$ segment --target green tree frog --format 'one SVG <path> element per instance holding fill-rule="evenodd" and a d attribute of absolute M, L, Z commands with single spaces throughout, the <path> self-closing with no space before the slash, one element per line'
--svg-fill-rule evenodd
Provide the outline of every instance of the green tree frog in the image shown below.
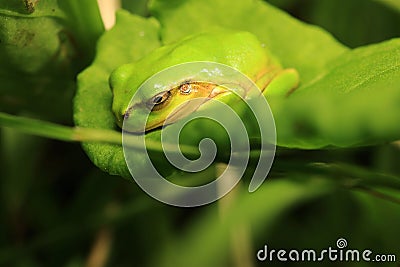
<path fill-rule="evenodd" d="M 129 102 L 141 84 L 154 74 L 164 69 L 181 63 L 197 61 L 210 61 L 224 64 L 233 67 L 249 77 L 262 91 L 264 97 L 272 95 L 286 95 L 297 87 L 299 80 L 298 72 L 294 69 L 284 69 L 278 61 L 258 39 L 255 35 L 248 32 L 223 29 L 219 29 L 189 36 L 175 43 L 160 47 L 138 61 L 121 66 L 112 72 L 109 81 L 113 95 L 112 110 L 115 116 L 117 124 L 122 128 L 124 118 L 128 116 L 138 117 L 148 113 L 143 111 L 151 106 L 151 112 L 147 119 L 145 130 L 147 131 L 159 128 L 163 124 L 171 110 L 187 100 L 199 97 L 218 98 L 222 99 L 232 93 L 217 85 L 192 81 L 184 81 L 179 85 L 168 90 L 152 88 L 140 95 L 139 101 L 133 105 Z M 137 131 L 133 129 L 128 131 Z"/>

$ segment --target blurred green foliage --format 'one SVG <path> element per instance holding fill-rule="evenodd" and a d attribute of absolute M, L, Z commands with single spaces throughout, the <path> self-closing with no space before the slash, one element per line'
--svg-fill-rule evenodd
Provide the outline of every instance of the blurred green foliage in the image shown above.
<path fill-rule="evenodd" d="M 16 114 L 21 111 L 34 114 L 42 118 L 58 121 L 71 121 L 71 99 L 74 93 L 75 86 L 74 82 L 76 74 L 92 60 L 95 52 L 94 47 L 99 36 L 103 32 L 103 28 L 96 1 L 86 1 L 83 5 L 80 0 L 59 1 L 54 0 L 40 1 L 16 1 L 0 0 L 0 63 L 0 77 L 1 81 L 0 110 Z"/>
<path fill-rule="evenodd" d="M 309 248 L 322 249 L 335 246 L 338 238 L 346 238 L 351 249 L 370 249 L 376 253 L 395 254 L 400 260 L 399 237 L 400 144 L 387 142 L 398 138 L 399 76 L 399 40 L 385 40 L 400 36 L 400 10 L 397 2 L 388 0 L 357 0 L 353 1 L 307 0 L 268 1 L 303 21 L 318 25 L 327 31 L 303 24 L 269 5 L 251 1 L 232 2 L 222 1 L 152 1 L 148 9 L 145 1 L 123 1 L 123 7 L 141 16 L 121 12 L 116 27 L 101 37 L 96 50 L 95 45 L 103 30 L 95 1 L 64 0 L 16 1 L 0 0 L 0 111 L 70 124 L 73 115 L 80 126 L 100 128 L 114 128 L 113 119 L 108 108 L 111 95 L 106 83 L 109 73 L 115 66 L 138 58 L 152 49 L 215 23 L 226 26 L 252 31 L 268 44 L 285 66 L 294 66 L 301 72 L 302 89 L 282 103 L 279 99 L 272 103 L 282 144 L 268 179 L 258 192 L 249 194 L 240 186 L 228 196 L 215 203 L 201 208 L 181 209 L 164 205 L 150 198 L 131 181 L 111 176 L 107 172 L 121 175 L 125 172 L 122 152 L 119 146 L 91 144 L 83 145 L 91 160 L 106 172 L 96 168 L 78 144 L 64 143 L 26 135 L 9 128 L 2 128 L 0 134 L 0 266 L 265 266 L 256 260 L 256 252 L 266 244 L 273 249 Z M 96 60 L 78 78 L 81 83 L 75 102 L 75 114 L 72 114 L 72 99 L 76 89 L 76 75 L 93 60 L 97 50 Z M 376 262 L 326 262 L 323 266 L 376 266 Z M 306 148 L 319 148 L 327 145 L 339 145 L 345 148 L 302 150 Z M 352 48 L 378 42 L 382 43 L 351 50 L 345 46 Z M 352 148 L 358 142 L 372 145 Z M 223 12 L 228 6 L 232 15 L 228 16 Z M 350 88 L 354 90 L 345 94 L 337 94 Z M 388 263 L 381 266 L 397 266 L 399 263 Z M 298 266 L 298 263 L 285 263 L 285 266 Z M 276 261 L 273 266 L 284 265 Z M 332 33 L 340 42 L 330 37 Z"/>
<path fill-rule="evenodd" d="M 334 35 L 339 41 L 348 46 L 354 48 L 359 46 L 383 41 L 400 35 L 400 29 L 398 26 L 400 22 L 399 14 L 400 10 L 400 5 L 398 0 L 354 0 L 350 1 L 342 0 L 333 1 L 327 0 L 306 0 L 302 1 L 294 0 L 288 0 L 282 1 L 278 0 L 266 0 L 286 10 L 296 17 L 302 20 L 322 27 Z"/>
<path fill-rule="evenodd" d="M 122 0 L 122 8 L 132 13 L 132 14 L 136 14 L 144 17 L 149 16 L 148 4 L 148 0 L 138 0 L 132 1 L 126 0 Z"/>

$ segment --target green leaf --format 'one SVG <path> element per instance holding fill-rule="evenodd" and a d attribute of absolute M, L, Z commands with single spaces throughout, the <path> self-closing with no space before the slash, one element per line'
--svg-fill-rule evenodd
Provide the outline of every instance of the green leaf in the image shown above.
<path fill-rule="evenodd" d="M 261 40 L 266 43 L 283 62 L 284 66 L 292 66 L 298 68 L 301 72 L 303 84 L 307 82 L 324 68 L 325 63 L 347 49 L 335 41 L 330 35 L 318 28 L 307 25 L 292 18 L 281 11 L 262 2 L 244 1 L 231 3 L 229 11 L 232 15 L 226 16 L 226 2 L 222 0 L 212 1 L 154 1 L 151 7 L 151 11 L 162 23 L 161 35 L 164 43 L 172 42 L 183 36 L 214 27 L 222 26 L 250 31 L 258 35 Z M 118 15 L 116 27 L 104 35 L 99 44 L 97 57 L 93 65 L 79 76 L 78 80 L 79 86 L 75 101 L 75 121 L 78 126 L 97 128 L 114 129 L 115 125 L 113 116 L 110 109 L 112 95 L 108 87 L 108 77 L 112 70 L 121 64 L 133 61 L 141 57 L 159 45 L 158 34 L 158 28 L 153 20 L 143 20 L 123 12 Z M 85 148 L 94 163 L 102 169 L 114 174 L 118 174 L 129 177 L 125 164 L 121 146 L 85 144 Z M 204 20 L 204 15 L 212 19 Z M 249 18 L 248 14 L 253 14 Z"/>
<path fill-rule="evenodd" d="M 213 0 L 196 1 L 192 0 L 176 0 L 172 1 L 154 0 L 150 6 L 150 10 L 162 25 L 161 32 L 163 43 L 169 43 L 175 41 L 184 36 L 198 32 L 208 30 L 213 27 L 219 26 L 251 32 L 257 36 L 282 63 L 286 67 L 294 67 L 299 71 L 302 85 L 307 83 L 325 69 L 327 63 L 348 49 L 340 44 L 328 33 L 317 27 L 306 24 L 291 17 L 282 11 L 262 1 L 246 0 L 239 1 Z"/>
<path fill-rule="evenodd" d="M 99 41 L 97 49 L 98 53 L 93 64 L 78 76 L 78 90 L 74 102 L 74 119 L 77 126 L 93 128 L 108 129 L 114 129 L 116 128 L 113 114 L 111 110 L 112 94 L 109 88 L 108 79 L 111 72 L 120 65 L 134 61 L 145 55 L 155 48 L 159 46 L 158 31 L 158 23 L 153 19 L 146 19 L 132 15 L 125 11 L 121 11 L 117 13 L 117 19 L 115 27 L 103 35 Z M 92 143 L 84 143 L 83 146 L 91 159 L 99 168 L 112 174 L 120 175 L 124 177 L 130 177 L 125 161 L 121 145 L 96 144 Z"/>
<path fill-rule="evenodd" d="M 270 101 L 276 121 L 279 145 L 290 147 L 307 148 L 318 148 L 328 146 L 336 146 L 343 147 L 382 143 L 400 139 L 400 39 L 395 39 L 382 43 L 364 47 L 347 52 L 330 63 L 330 69 L 307 86 L 301 87 L 285 100 Z"/>
<path fill-rule="evenodd" d="M 353 1 L 341 0 L 334 1 L 328 0 L 312 0 L 307 2 L 307 8 L 302 15 L 309 21 L 322 27 L 330 32 L 339 40 L 350 47 L 354 47 L 383 41 L 391 38 L 400 36 L 400 11 L 400 1 L 382 0 L 351 0 Z M 297 5 L 303 8 L 303 1 Z M 355 16 L 355 10 L 358 14 Z"/>
<path fill-rule="evenodd" d="M 300 1 L 296 0 L 264 0 L 267 2 L 281 9 L 287 10 L 293 7 L 298 2 Z M 303 6 L 304 5 L 304 1 L 302 1 Z"/>
<path fill-rule="evenodd" d="M 373 0 L 387 6 L 392 9 L 398 12 L 400 12 L 400 2 L 396 0 Z"/>
<path fill-rule="evenodd" d="M 57 4 L 58 0 L 48 0 L 44 1 L 34 0 L 26 0 L 16 1 L 4 0 L 0 0 L 0 14 L 12 16 L 27 17 L 31 17 L 29 18 L 36 17 L 48 16 L 57 17 L 64 17 L 63 12 L 59 9 Z"/>
<path fill-rule="evenodd" d="M 73 13 L 69 8 L 75 1 L 61 1 L 64 10 L 60 8 L 57 0 L 41 1 L 34 0 L 16 1 L 0 0 L 0 80 L 2 81 L 0 89 L 0 97 L 1 111 L 12 113 L 25 112 L 48 119 L 64 121 L 70 119 L 71 103 L 75 87 L 75 74 L 92 60 L 95 42 L 102 31 L 102 23 L 94 20 L 95 16 L 99 17 L 96 1 L 86 1 L 75 8 L 82 11 Z M 84 18 L 84 20 L 76 20 L 77 16 Z M 85 32 L 78 32 L 83 28 Z M 73 20 L 74 24 L 69 24 Z"/>
<path fill-rule="evenodd" d="M 49 17 L 35 14 L 22 16 L 18 13 L 8 9 L 0 9 L 0 78 L 1 82 L 0 91 L 0 102 L 1 110 L 9 112 L 27 111 L 35 113 L 47 118 L 65 118 L 65 111 L 71 108 L 70 103 L 64 99 L 71 99 L 73 94 L 73 74 L 71 68 L 70 55 L 75 52 L 71 49 L 70 43 L 63 32 L 63 28 L 56 19 Z M 41 14 L 39 6 L 36 11 Z M 3 0 L 0 6 L 5 6 Z"/>
<path fill-rule="evenodd" d="M 280 11 L 264 3 L 243 1 L 232 5 L 230 11 L 239 17 L 252 12 L 252 19 L 242 25 L 231 18 L 223 15 L 222 0 L 209 4 L 202 2 L 183 1 L 165 2 L 155 0 L 150 8 L 161 21 L 163 26 L 161 33 L 166 43 L 171 42 L 182 36 L 214 26 L 224 26 L 250 30 L 255 33 L 263 40 L 270 39 L 271 50 L 280 55 L 281 60 L 291 62 L 290 66 L 296 66 L 300 71 L 302 86 L 287 99 L 270 99 L 277 126 L 278 144 L 285 147 L 308 148 L 319 148 L 329 146 L 337 146 L 344 147 L 391 141 L 399 137 L 398 116 L 400 112 L 397 104 L 399 80 L 399 49 L 397 40 L 350 51 L 336 42 L 330 35 L 317 28 L 299 22 Z M 78 126 L 96 128 L 115 129 L 114 118 L 110 110 L 111 96 L 107 81 L 112 70 L 121 64 L 133 61 L 160 45 L 157 36 L 158 28 L 153 20 L 146 20 L 120 12 L 118 24 L 110 33 L 106 33 L 100 42 L 98 49 L 99 53 L 94 64 L 79 76 L 79 89 L 75 102 L 75 120 Z M 97 166 L 111 173 L 128 177 L 121 146 L 86 144 L 85 149 Z M 179 18 L 185 17 L 187 23 L 178 27 Z M 214 19 L 209 21 L 200 20 L 207 14 Z M 188 12 L 189 8 L 203 11 L 201 12 Z M 111 54 L 114 60 L 109 60 Z M 266 16 L 272 20 L 265 20 Z"/>

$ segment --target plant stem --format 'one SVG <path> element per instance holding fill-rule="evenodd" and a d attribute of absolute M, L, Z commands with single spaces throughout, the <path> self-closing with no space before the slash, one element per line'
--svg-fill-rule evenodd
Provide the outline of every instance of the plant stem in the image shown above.
<path fill-rule="evenodd" d="M 12 128 L 25 133 L 63 141 L 76 142 L 96 142 L 122 145 L 122 134 L 117 131 L 105 129 L 100 129 L 76 127 L 70 127 L 40 120 L 12 115 L 0 112 L 0 126 Z M 174 146 L 169 146 L 169 144 L 162 144 L 156 141 L 146 140 L 145 147 L 148 150 L 161 152 L 167 150 L 167 151 L 179 153 Z M 183 153 L 194 156 L 198 156 L 199 152 L 196 146 L 194 147 L 185 145 L 181 145 L 180 148 Z M 141 141 L 130 138 L 123 144 L 131 147 L 135 147 L 140 149 L 144 147 Z"/>
<path fill-rule="evenodd" d="M 355 189 L 366 193 L 370 195 L 384 200 L 389 201 L 396 204 L 400 204 L 400 199 L 378 191 L 368 187 L 362 186 L 357 186 L 359 187 L 355 187 Z"/>
<path fill-rule="evenodd" d="M 115 131 L 102 129 L 97 129 L 74 127 L 70 127 L 66 126 L 30 118 L 16 116 L 3 113 L 0 112 L 0 126 L 12 128 L 25 133 L 39 136 L 64 141 L 90 141 L 94 142 L 96 141 L 117 144 L 121 144 L 121 133 Z"/>
<path fill-rule="evenodd" d="M 62 9 L 67 15 L 67 22 L 70 28 L 74 30 L 74 35 L 77 39 L 83 50 L 82 53 L 89 62 L 93 59 L 96 43 L 101 34 L 104 32 L 104 27 L 97 2 L 97 0 L 88 0 L 84 1 L 78 0 L 70 0 L 66 1 L 57 1 Z"/>
<path fill-rule="evenodd" d="M 252 244 L 251 239 L 250 230 L 247 224 L 242 223 L 227 224 L 230 225 L 230 250 L 231 260 L 234 266 L 239 267 L 253 267 L 254 265 L 252 259 Z M 226 220 L 227 215 L 232 207 L 236 204 L 237 198 L 243 188 L 239 182 L 229 193 L 219 200 L 218 204 L 220 216 L 222 221 Z M 227 165 L 221 163 L 216 166 L 217 176 L 218 178 L 224 171 Z M 218 190 L 224 192 L 226 185 L 225 186 L 222 180 L 218 186 Z"/>

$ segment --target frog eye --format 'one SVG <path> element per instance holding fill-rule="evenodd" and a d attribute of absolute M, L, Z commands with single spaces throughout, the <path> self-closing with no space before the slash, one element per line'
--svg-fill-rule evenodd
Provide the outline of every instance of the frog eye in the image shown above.
<path fill-rule="evenodd" d="M 153 110 L 158 110 L 164 107 L 166 103 L 167 103 L 171 96 L 171 92 L 169 91 L 165 91 L 158 94 L 153 97 L 147 102 L 147 106 Z"/>
<path fill-rule="evenodd" d="M 188 83 L 183 83 L 185 84 L 182 84 L 179 88 L 180 93 L 186 95 L 190 94 L 192 90 L 192 85 Z"/>

